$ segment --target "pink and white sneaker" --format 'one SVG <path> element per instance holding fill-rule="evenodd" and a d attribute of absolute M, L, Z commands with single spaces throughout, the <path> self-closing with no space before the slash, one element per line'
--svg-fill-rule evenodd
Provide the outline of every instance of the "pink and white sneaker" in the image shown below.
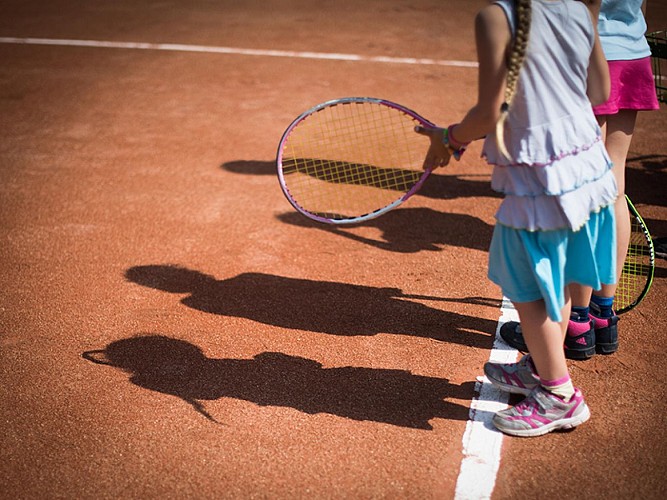
<path fill-rule="evenodd" d="M 590 417 L 590 411 L 579 389 L 575 389 L 575 394 L 567 401 L 543 388 L 542 386 L 537 386 L 529 396 L 513 407 L 497 412 L 494 416 L 492 421 L 495 427 L 502 432 L 513 436 L 530 437 L 542 435 L 555 430 L 571 429 L 587 421 Z"/>
<path fill-rule="evenodd" d="M 518 362 L 508 364 L 487 362 L 484 366 L 484 372 L 486 376 L 493 385 L 509 393 L 528 395 L 539 385 L 540 381 L 529 353 L 525 354 Z"/>

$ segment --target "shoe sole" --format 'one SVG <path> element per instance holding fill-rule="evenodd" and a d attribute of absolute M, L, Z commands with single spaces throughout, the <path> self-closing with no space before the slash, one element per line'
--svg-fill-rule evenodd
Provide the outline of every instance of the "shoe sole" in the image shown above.
<path fill-rule="evenodd" d="M 618 341 L 617 343 L 603 344 L 596 344 L 596 353 L 600 354 L 607 355 L 615 353 L 618 349 Z"/>
<path fill-rule="evenodd" d="M 494 426 L 500 431 L 506 434 L 518 437 L 535 437 L 543 435 L 556 430 L 567 430 L 572 429 L 589 420 L 590 416 L 590 410 L 584 401 L 582 410 L 578 415 L 565 419 L 558 420 L 536 429 L 504 429 L 496 423 L 495 418 L 493 420 Z"/>
<path fill-rule="evenodd" d="M 579 349 L 565 348 L 565 357 L 569 359 L 576 360 L 588 360 L 596 354 L 596 346 L 592 346 L 592 347 L 584 349 Z"/>

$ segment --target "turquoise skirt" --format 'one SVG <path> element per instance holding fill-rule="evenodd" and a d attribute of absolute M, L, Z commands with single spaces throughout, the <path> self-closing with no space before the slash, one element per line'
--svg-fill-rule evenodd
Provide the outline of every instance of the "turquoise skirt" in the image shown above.
<path fill-rule="evenodd" d="M 549 318 L 558 322 L 562 320 L 561 311 L 565 303 L 565 287 L 571 283 L 577 283 L 589 286 L 596 290 L 603 284 L 612 284 L 616 282 L 616 235 L 614 207 L 610 205 L 591 215 L 587 223 L 577 231 L 566 229 L 543 231 L 532 231 L 510 228 L 499 223 L 495 226 L 489 254 L 489 279 L 501 287 L 503 294 L 513 302 L 529 302 L 544 299 Z"/>

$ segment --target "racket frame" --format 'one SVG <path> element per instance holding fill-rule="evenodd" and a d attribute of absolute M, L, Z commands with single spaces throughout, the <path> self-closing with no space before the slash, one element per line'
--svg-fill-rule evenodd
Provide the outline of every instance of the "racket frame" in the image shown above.
<path fill-rule="evenodd" d="M 383 99 L 370 97 L 344 97 L 323 102 L 301 113 L 287 128 L 283 134 L 279 143 L 276 158 L 277 173 L 282 192 L 295 210 L 312 220 L 323 223 L 339 225 L 347 225 L 360 223 L 375 218 L 396 208 L 416 193 L 420 189 L 431 173 L 433 169 L 425 169 L 418 181 L 402 196 L 393 202 L 383 207 L 363 215 L 342 219 L 333 219 L 309 212 L 299 205 L 290 194 L 283 172 L 283 155 L 284 147 L 292 132 L 300 123 L 324 109 L 338 105 L 369 103 L 386 106 L 401 111 L 416 120 L 421 125 L 427 127 L 435 127 L 436 125 L 410 109 L 394 102 Z"/>
<path fill-rule="evenodd" d="M 625 197 L 631 217 L 635 219 L 641 230 L 646 241 L 649 260 L 647 268 L 646 283 L 641 292 L 632 300 L 615 311 L 618 316 L 629 311 L 638 305 L 644 299 L 651 287 L 654 275 L 655 265 L 655 250 L 652 238 L 648 229 L 643 219 L 630 199 L 626 194 Z M 620 276 L 618 286 L 622 285 Z M 634 224 L 634 221 L 631 221 L 631 228 Z M 625 273 L 625 266 L 624 269 L 621 276 Z"/>

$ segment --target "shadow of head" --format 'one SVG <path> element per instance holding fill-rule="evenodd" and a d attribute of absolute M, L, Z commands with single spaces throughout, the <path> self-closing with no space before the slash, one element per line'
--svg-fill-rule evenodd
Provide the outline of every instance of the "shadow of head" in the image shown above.
<path fill-rule="evenodd" d="M 133 374 L 141 374 L 161 372 L 169 373 L 190 369 L 205 362 L 207 358 L 199 347 L 185 341 L 160 335 L 150 335 L 119 340 L 111 343 L 103 350 L 86 351 L 81 355 L 86 359 L 94 363 L 112 366 Z"/>
<path fill-rule="evenodd" d="M 215 278 L 195 270 L 188 269 L 177 265 L 145 265 L 132 267 L 125 271 L 125 276 L 127 280 L 144 286 L 172 293 L 190 293 L 207 288 L 216 282 Z"/>

